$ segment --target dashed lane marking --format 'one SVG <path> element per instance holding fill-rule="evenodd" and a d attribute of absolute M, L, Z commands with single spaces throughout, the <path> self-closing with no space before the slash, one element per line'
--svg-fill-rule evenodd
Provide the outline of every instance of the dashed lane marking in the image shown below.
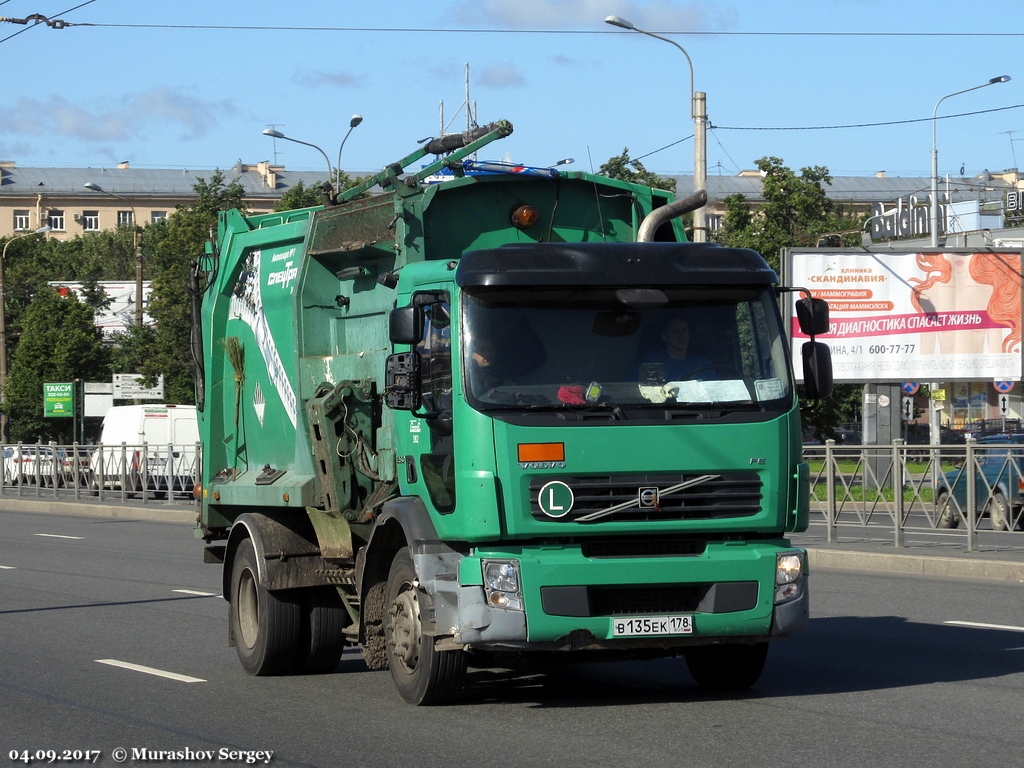
<path fill-rule="evenodd" d="M 36 533 L 35 536 L 65 539 L 69 539 L 80 540 L 85 538 L 81 536 L 74 536 L 54 534 Z"/>
<path fill-rule="evenodd" d="M 1002 625 L 984 623 L 961 621 L 945 621 L 944 624 L 949 625 L 977 628 L 998 630 L 1009 631 L 1024 632 L 1024 626 Z"/>
<path fill-rule="evenodd" d="M 173 592 L 178 593 L 196 596 L 218 596 L 218 593 L 212 593 L 208 592 L 185 589 L 174 589 Z"/>
<path fill-rule="evenodd" d="M 99 663 L 161 677 L 182 682 L 189 683 L 206 682 L 206 680 L 154 668 L 113 659 L 99 659 L 95 661 Z"/>

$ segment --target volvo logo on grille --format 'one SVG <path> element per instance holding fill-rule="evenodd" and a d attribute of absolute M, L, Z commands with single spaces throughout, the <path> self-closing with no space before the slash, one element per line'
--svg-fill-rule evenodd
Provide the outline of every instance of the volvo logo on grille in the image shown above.
<path fill-rule="evenodd" d="M 647 509 L 659 509 L 660 494 L 658 487 L 641 487 L 639 490 L 639 507 Z"/>

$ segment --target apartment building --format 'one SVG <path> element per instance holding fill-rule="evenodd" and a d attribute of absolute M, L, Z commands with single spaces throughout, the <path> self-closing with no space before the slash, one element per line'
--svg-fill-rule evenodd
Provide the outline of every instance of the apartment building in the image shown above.
<path fill-rule="evenodd" d="M 31 231 L 44 226 L 51 226 L 50 236 L 64 241 L 89 232 L 95 232 L 133 223 L 143 225 L 166 218 L 180 205 L 187 205 L 195 200 L 194 185 L 201 179 L 209 181 L 216 170 L 172 169 L 137 169 L 124 162 L 109 168 L 42 168 L 18 167 L 14 161 L 0 161 L 0 238 L 8 237 L 17 231 Z M 300 182 L 307 187 L 324 181 L 325 173 L 291 171 L 264 161 L 253 165 L 239 163 L 223 172 L 227 184 L 236 180 L 242 185 L 246 202 L 253 213 L 269 212 L 284 193 Z"/>

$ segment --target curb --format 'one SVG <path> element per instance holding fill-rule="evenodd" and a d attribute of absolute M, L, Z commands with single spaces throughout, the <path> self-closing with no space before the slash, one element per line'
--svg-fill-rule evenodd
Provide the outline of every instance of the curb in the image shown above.
<path fill-rule="evenodd" d="M 157 522 L 184 523 L 195 524 L 197 516 L 197 509 L 158 505 L 157 502 L 151 506 L 134 506 L 63 500 L 58 498 L 50 500 L 38 499 L 11 498 L 0 496 L 0 510 L 28 513 L 53 514 L 121 519 L 143 520 Z"/>
<path fill-rule="evenodd" d="M 967 552 L 961 557 L 926 556 L 909 554 L 895 554 L 851 551 L 806 547 L 811 569 L 860 571 L 938 577 L 952 577 L 960 579 L 974 579 L 1015 583 L 1024 583 L 1024 563 L 987 559 L 975 559 Z"/>
<path fill-rule="evenodd" d="M 959 557 L 853 551 L 800 545 L 807 550 L 811 569 L 856 571 L 923 576 L 1024 583 L 1024 562 L 977 558 L 967 553 Z M 0 496 L 0 509 L 15 512 L 114 518 L 195 525 L 198 511 L 195 507 L 185 508 L 156 504 L 149 506 L 134 506 L 80 501 L 13 498 Z"/>

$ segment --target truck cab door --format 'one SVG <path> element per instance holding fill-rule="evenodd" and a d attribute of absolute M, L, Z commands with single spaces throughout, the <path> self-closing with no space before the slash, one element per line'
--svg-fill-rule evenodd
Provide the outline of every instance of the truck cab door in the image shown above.
<path fill-rule="evenodd" d="M 425 450 L 417 458 L 431 503 L 438 512 L 445 514 L 454 511 L 456 502 L 455 489 L 455 459 L 453 439 L 451 306 L 448 294 L 444 292 L 425 292 L 414 295 L 413 304 L 422 308 L 424 319 L 422 337 L 414 348 L 419 358 L 421 411 L 427 434 L 419 444 Z"/>

